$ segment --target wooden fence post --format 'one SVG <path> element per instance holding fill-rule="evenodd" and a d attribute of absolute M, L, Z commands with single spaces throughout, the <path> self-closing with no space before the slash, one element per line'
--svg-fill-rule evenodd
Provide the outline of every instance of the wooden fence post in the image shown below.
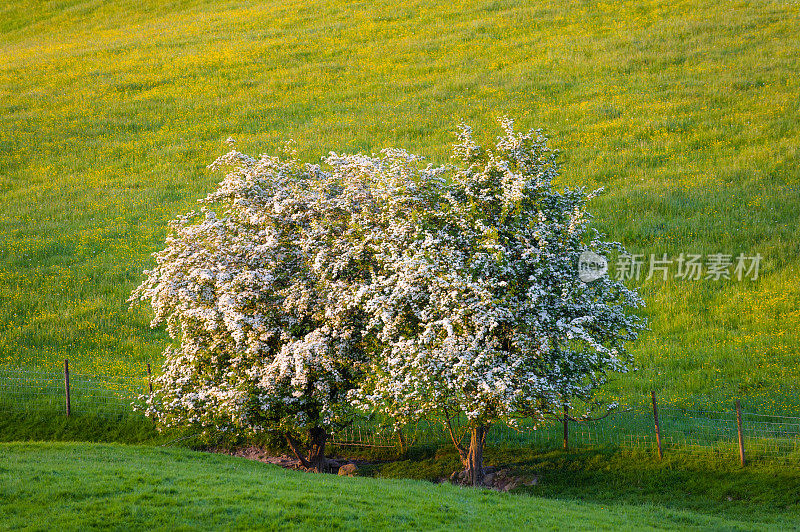
<path fill-rule="evenodd" d="M 741 411 L 740 401 L 736 399 L 736 408 L 737 426 L 739 449 L 740 462 L 742 467 L 744 467 L 746 463 L 744 444 L 743 433 L 743 427 Z"/>
<path fill-rule="evenodd" d="M 660 428 L 658 414 L 656 396 L 654 391 L 651 391 L 651 395 L 655 427 L 657 445 L 658 449 L 659 459 L 663 459 L 663 453 L 661 441 Z"/>
<path fill-rule="evenodd" d="M 66 405 L 66 416 L 70 417 L 71 413 L 70 385 L 69 376 L 69 372 L 68 359 L 64 359 L 64 377 Z"/>
<path fill-rule="evenodd" d="M 153 388 L 151 374 L 151 367 L 149 363 L 148 362 L 147 367 L 148 382 L 149 388 L 149 392 L 152 397 L 153 392 Z"/>
<path fill-rule="evenodd" d="M 563 407 L 563 449 L 568 451 L 568 406 L 565 404 Z"/>

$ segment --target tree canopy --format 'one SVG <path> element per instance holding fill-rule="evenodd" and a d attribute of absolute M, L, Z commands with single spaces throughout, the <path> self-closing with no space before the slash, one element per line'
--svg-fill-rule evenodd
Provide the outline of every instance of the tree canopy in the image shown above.
<path fill-rule="evenodd" d="M 154 326 L 164 323 L 177 344 L 167 349 L 158 393 L 150 401 L 149 412 L 166 423 L 193 423 L 236 430 L 278 432 L 309 467 L 323 470 L 326 438 L 351 420 L 355 409 L 380 412 L 401 424 L 428 416 L 444 421 L 473 484 L 483 481 L 482 447 L 492 423 L 515 423 L 522 417 L 539 420 L 573 402 L 593 404 L 593 393 L 610 371 L 627 371 L 631 362 L 625 346 L 645 325 L 631 310 L 643 304 L 636 292 L 605 276 L 587 283 L 579 278 L 577 265 L 582 252 L 603 255 L 624 250 L 592 229 L 586 207 L 593 194 L 581 188 L 556 191 L 552 184 L 559 172 L 557 157 L 540 131 L 515 132 L 512 121 L 502 119 L 503 133 L 490 148 L 476 144 L 470 128 L 462 124 L 451 164 L 434 166 L 401 149 L 386 149 L 378 156 L 329 154 L 320 165 L 299 163 L 290 149 L 283 157 L 265 156 L 256 159 L 233 150 L 211 165 L 229 169 L 219 188 L 204 199 L 201 210 L 173 221 L 165 250 L 156 254 L 157 264 L 131 298 L 149 301 L 155 310 Z M 471 442 L 466 446 L 452 423 L 458 417 L 465 419 Z"/>
<path fill-rule="evenodd" d="M 540 132 L 516 133 L 510 120 L 501 121 L 505 132 L 490 149 L 475 144 L 470 128 L 463 125 L 446 180 L 434 179 L 423 188 L 435 190 L 422 195 L 415 189 L 400 190 L 397 210 L 385 213 L 386 231 L 375 253 L 379 274 L 372 279 L 364 306 L 381 347 L 374 355 L 360 391 L 355 394 L 367 404 L 401 421 L 433 416 L 444 421 L 475 484 L 483 478 L 480 457 L 486 433 L 494 422 L 514 424 L 523 417 L 539 420 L 569 404 L 593 404 L 593 391 L 602 384 L 608 371 L 626 371 L 631 361 L 624 344 L 636 337 L 644 322 L 629 310 L 643 304 L 636 293 L 606 276 L 586 284 L 579 279 L 577 266 L 581 253 L 591 252 L 604 255 L 622 248 L 591 229 L 586 205 L 593 195 L 582 189 L 555 191 L 552 183 L 558 172 L 557 156 Z M 463 445 L 451 422 L 459 415 L 464 417 L 471 436 L 469 449 Z"/>

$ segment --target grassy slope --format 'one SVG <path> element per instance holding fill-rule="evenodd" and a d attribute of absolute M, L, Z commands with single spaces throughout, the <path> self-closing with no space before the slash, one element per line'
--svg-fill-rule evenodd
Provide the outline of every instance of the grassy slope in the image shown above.
<path fill-rule="evenodd" d="M 777 465 L 772 461 L 752 462 L 744 470 L 733 460 L 710 453 L 680 454 L 668 452 L 662 460 L 653 452 L 606 448 L 599 448 L 565 452 L 560 450 L 548 451 L 525 449 L 488 448 L 486 454 L 487 464 L 510 470 L 512 475 L 526 479 L 537 478 L 536 485 L 521 487 L 516 491 L 539 497 L 566 500 L 580 500 L 603 505 L 610 504 L 650 505 L 677 510 L 685 510 L 737 520 L 780 520 L 799 515 L 800 505 L 800 476 L 796 467 Z M 436 481 L 459 469 L 459 459 L 454 449 L 444 447 L 436 449 L 415 449 L 403 459 L 363 467 L 360 474 L 385 478 L 410 478 Z"/>
<path fill-rule="evenodd" d="M 329 150 L 370 152 L 394 144 L 445 162 L 454 124 L 463 117 L 488 137 L 495 134 L 493 117 L 504 112 L 519 118 L 521 127 L 545 127 L 565 154 L 564 183 L 607 187 L 609 193 L 594 203 L 599 227 L 634 251 L 645 253 L 761 253 L 766 259 L 758 283 L 650 281 L 643 285 L 653 330 L 634 348 L 641 371 L 616 383 L 616 390 L 631 401 L 650 388 L 659 389 L 663 403 L 728 402 L 737 393 L 746 393 L 745 407 L 781 412 L 798 408 L 800 369 L 800 249 L 800 169 L 796 151 L 800 141 L 799 8 L 796 2 L 734 1 L 519 2 L 499 0 L 483 2 L 332 2 L 325 6 L 285 0 L 259 5 L 248 2 L 112 2 L 66 0 L 58 2 L 0 2 L 0 364 L 57 367 L 61 358 L 73 359 L 73 372 L 139 374 L 145 361 L 157 361 L 166 337 L 147 328 L 147 311 L 129 312 L 124 301 L 164 238 L 167 219 L 190 208 L 218 180 L 203 167 L 224 150 L 221 140 L 233 134 L 243 152 L 271 151 L 291 136 L 311 161 Z"/>
<path fill-rule="evenodd" d="M 138 416 L 103 417 L 96 415 L 73 414 L 69 417 L 47 413 L 28 413 L 4 412 L 0 419 L 0 442 L 27 441 L 71 441 L 94 442 L 116 442 L 130 444 L 156 444 L 165 443 L 185 437 L 185 433 L 158 433 L 151 421 Z"/>
<path fill-rule="evenodd" d="M 790 517 L 760 514 L 754 518 L 738 520 L 652 505 L 601 504 L 575 500 L 552 500 L 430 484 L 412 480 L 396 481 L 315 475 L 286 471 L 277 467 L 225 456 L 201 454 L 183 450 L 83 444 L 0 444 L 0 521 L 6 527 L 36 529 L 39 522 L 49 529 L 90 529 L 115 527 L 145 529 L 320 529 L 477 529 L 638 529 L 763 529 L 769 527 L 786 529 L 799 523 Z"/>

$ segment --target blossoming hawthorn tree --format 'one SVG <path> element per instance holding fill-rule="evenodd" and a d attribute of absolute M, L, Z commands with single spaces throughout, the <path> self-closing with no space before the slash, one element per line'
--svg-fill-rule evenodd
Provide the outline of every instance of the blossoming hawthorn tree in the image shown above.
<path fill-rule="evenodd" d="M 483 481 L 483 448 L 490 426 L 529 417 L 540 420 L 569 403 L 592 403 L 593 392 L 611 371 L 627 371 L 630 360 L 624 343 L 635 338 L 645 323 L 629 311 L 643 303 L 636 293 L 606 277 L 585 284 L 578 278 L 577 259 L 585 250 L 602 254 L 623 248 L 590 229 L 586 205 L 592 196 L 582 189 L 555 191 L 551 185 L 558 172 L 556 157 L 539 132 L 515 133 L 511 120 L 502 120 L 505 133 L 490 150 L 478 146 L 465 125 L 454 151 L 455 165 L 435 167 L 402 150 L 386 149 L 380 157 L 330 154 L 325 167 L 299 163 L 294 156 L 252 158 L 233 150 L 211 166 L 231 168 L 217 190 L 204 199 L 202 211 L 175 219 L 165 250 L 156 254 L 157 264 L 130 299 L 149 301 L 156 312 L 152 325 L 165 324 L 176 345 L 166 350 L 162 375 L 156 381 L 158 392 L 148 400 L 147 412 L 167 425 L 190 423 L 240 431 L 272 431 L 281 434 L 306 467 L 324 471 L 327 437 L 348 423 L 354 408 L 382 411 L 400 424 L 430 415 L 443 419 L 473 485 Z M 457 415 L 466 417 L 470 441 L 465 446 L 453 423 Z"/>
<path fill-rule="evenodd" d="M 539 420 L 573 402 L 593 403 L 592 393 L 611 371 L 627 371 L 630 362 L 624 342 L 635 339 L 644 321 L 628 311 L 643 304 L 637 294 L 607 276 L 586 284 L 579 279 L 577 265 L 581 252 L 606 253 L 623 248 L 590 228 L 586 205 L 591 196 L 582 189 L 555 191 L 551 185 L 558 172 L 556 156 L 539 132 L 515 133 L 511 120 L 503 119 L 504 134 L 490 150 L 476 145 L 469 127 L 463 126 L 454 153 L 456 164 L 448 169 L 449 183 L 437 171 L 419 174 L 428 178 L 409 187 L 393 187 L 393 201 L 386 202 L 373 243 L 376 276 L 364 287 L 363 304 L 380 345 L 359 391 L 350 392 L 364 408 L 378 408 L 401 423 L 431 415 L 443 420 L 462 460 L 470 483 L 483 484 L 483 447 L 492 423 L 514 424 L 523 416 Z M 452 421 L 459 415 L 465 416 L 469 442 L 465 445 Z"/>
<path fill-rule="evenodd" d="M 369 215 L 370 194 L 357 158 L 330 157 L 336 171 L 326 172 L 316 165 L 302 165 L 294 159 L 263 156 L 257 160 L 234 150 L 210 165 L 230 169 L 215 191 L 202 200 L 202 210 L 174 219 L 164 250 L 154 255 L 158 263 L 131 297 L 131 301 L 149 301 L 156 313 L 151 326 L 165 324 L 176 345 L 166 349 L 162 375 L 156 379 L 156 393 L 148 399 L 147 413 L 167 426 L 190 425 L 241 432 L 269 431 L 280 434 L 305 467 L 320 471 L 326 470 L 325 443 L 331 434 L 349 422 L 352 409 L 346 395 L 357 383 L 364 352 L 365 316 L 350 287 L 365 283 L 370 275 L 358 218 Z"/>

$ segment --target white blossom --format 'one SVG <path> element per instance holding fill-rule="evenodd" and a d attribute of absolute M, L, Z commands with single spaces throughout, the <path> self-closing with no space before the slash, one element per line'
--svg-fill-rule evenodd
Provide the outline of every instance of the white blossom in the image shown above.
<path fill-rule="evenodd" d="M 515 423 L 520 416 L 539 418 L 577 400 L 589 402 L 610 371 L 628 371 L 631 359 L 624 345 L 644 329 L 644 321 L 629 311 L 643 306 L 638 294 L 606 276 L 587 285 L 578 279 L 577 262 L 581 252 L 607 253 L 623 249 L 590 228 L 586 204 L 594 194 L 581 189 L 557 191 L 551 186 L 558 172 L 557 156 L 540 132 L 515 133 L 511 120 L 502 119 L 503 134 L 490 149 L 477 145 L 469 127 L 462 126 L 451 165 L 435 166 L 401 149 L 384 149 L 378 156 L 329 154 L 320 165 L 301 164 L 294 159 L 263 155 L 256 159 L 233 150 L 209 166 L 229 170 L 215 190 L 201 201 L 201 210 L 174 219 L 165 249 L 155 254 L 156 265 L 130 299 L 148 301 L 154 309 L 153 326 L 165 324 L 175 344 L 165 351 L 165 362 L 147 411 L 167 424 L 192 423 L 250 430 L 302 431 L 314 427 L 334 432 L 356 408 L 381 411 L 401 423 L 428 415 L 462 413 L 472 424 Z"/>

